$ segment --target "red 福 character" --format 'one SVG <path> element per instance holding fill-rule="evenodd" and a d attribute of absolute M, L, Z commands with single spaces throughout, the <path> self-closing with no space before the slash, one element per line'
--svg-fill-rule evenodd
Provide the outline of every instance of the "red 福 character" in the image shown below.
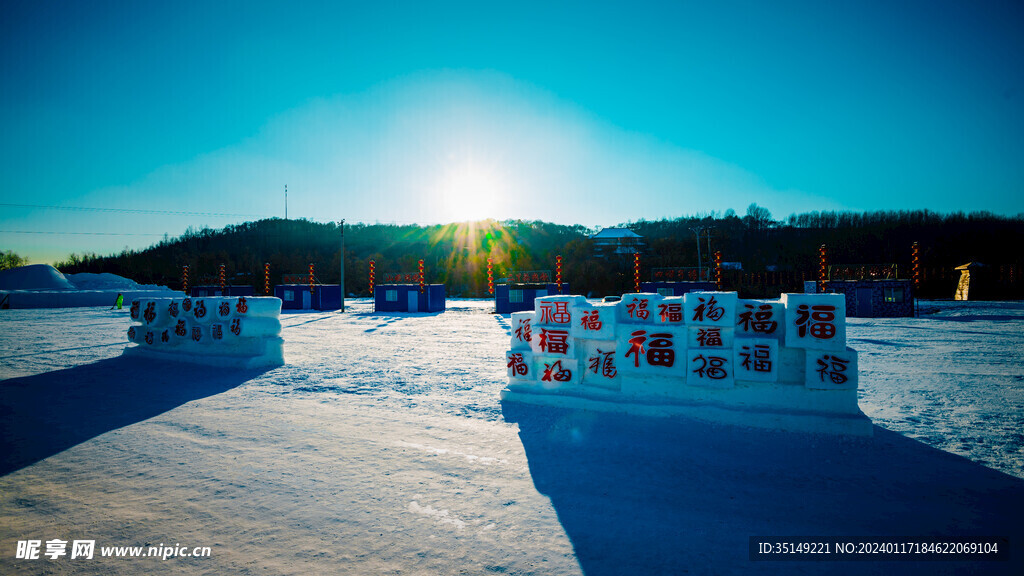
<path fill-rule="evenodd" d="M 541 316 L 540 323 L 544 323 L 567 324 L 571 322 L 571 314 L 568 310 L 568 302 L 542 302 L 540 306 L 541 308 Z"/>
<path fill-rule="evenodd" d="M 675 323 L 683 322 L 682 304 L 671 303 L 669 304 L 659 304 L 659 315 L 662 322 Z"/>
<path fill-rule="evenodd" d="M 539 346 L 542 351 L 554 354 L 567 354 L 568 348 L 568 339 L 569 335 L 568 331 L 562 330 L 548 330 L 541 327 Z"/>
<path fill-rule="evenodd" d="M 649 318 L 650 311 L 647 309 L 648 305 L 648 299 L 641 299 L 634 297 L 632 301 L 626 305 L 628 315 L 632 318 L 634 317 L 643 320 L 645 320 Z"/>
<path fill-rule="evenodd" d="M 211 327 L 211 335 L 214 340 L 220 340 L 223 338 L 222 327 L 220 324 L 213 324 Z"/>
<path fill-rule="evenodd" d="M 132 327 L 130 327 L 127 333 L 128 335 L 129 340 L 130 340 L 134 341 L 136 336 L 136 329 L 133 325 Z"/>
<path fill-rule="evenodd" d="M 773 320 L 773 312 L 770 304 L 762 304 L 755 313 L 753 304 L 744 304 L 746 310 L 738 315 L 738 324 L 742 325 L 743 331 L 770 334 L 774 332 L 777 328 L 778 322 Z"/>
<path fill-rule="evenodd" d="M 248 309 L 247 302 L 245 297 L 239 297 L 238 301 L 236 305 L 236 312 L 240 314 L 245 314 Z"/>
<path fill-rule="evenodd" d="M 168 314 L 172 317 L 178 317 L 178 303 L 175 301 L 171 301 L 168 307 Z"/>
<path fill-rule="evenodd" d="M 155 302 L 148 302 L 145 311 L 143 314 L 144 319 L 145 319 L 147 324 L 152 323 L 156 316 L 155 309 Z"/>
<path fill-rule="evenodd" d="M 706 377 L 712 379 L 722 379 L 726 377 L 728 372 L 722 367 L 727 359 L 723 357 L 711 356 L 705 358 L 702 354 L 693 359 L 701 361 L 701 366 L 692 371 L 702 377 Z"/>
<path fill-rule="evenodd" d="M 184 312 L 188 312 L 191 310 L 192 304 L 191 300 L 189 298 L 185 298 L 182 303 L 182 309 Z"/>
<path fill-rule="evenodd" d="M 724 345 L 721 334 L 721 328 L 699 328 L 696 338 L 700 347 L 720 347 Z"/>
<path fill-rule="evenodd" d="M 693 321 L 702 321 L 706 318 L 711 321 L 717 321 L 721 319 L 724 314 L 724 308 L 717 305 L 717 300 L 712 295 L 706 302 L 704 297 L 698 297 L 699 304 L 694 309 Z"/>
<path fill-rule="evenodd" d="M 131 303 L 130 312 L 130 316 L 133 320 L 137 320 L 139 317 L 140 304 L 138 300 Z"/>
<path fill-rule="evenodd" d="M 848 381 L 848 377 L 844 373 L 847 369 L 849 361 L 836 356 L 825 355 L 821 358 L 817 359 L 818 371 L 821 381 L 824 382 L 827 375 L 831 382 L 838 385 L 844 384 Z"/>
<path fill-rule="evenodd" d="M 519 325 L 515 331 L 516 338 L 522 342 L 528 342 L 531 340 L 532 336 L 531 328 L 529 319 L 519 319 Z"/>
<path fill-rule="evenodd" d="M 628 340 L 630 347 L 624 355 L 627 359 L 631 354 L 634 355 L 635 368 L 640 366 L 640 356 L 644 354 L 645 352 L 643 345 L 647 339 L 645 330 L 640 330 L 631 333 L 631 338 Z"/>
<path fill-rule="evenodd" d="M 193 313 L 197 319 L 204 317 L 206 313 L 205 304 L 204 300 L 198 300 L 195 306 Z"/>
<path fill-rule="evenodd" d="M 588 359 L 589 363 L 589 369 L 596 374 L 600 373 L 602 377 L 613 378 L 617 375 L 617 370 L 614 364 L 614 351 L 605 352 L 596 348 L 597 355 Z"/>
<path fill-rule="evenodd" d="M 550 382 L 551 380 L 562 382 L 571 380 L 572 375 L 571 370 L 562 367 L 560 359 L 553 364 L 549 365 L 545 363 L 545 369 L 541 380 Z"/>
<path fill-rule="evenodd" d="M 772 368 L 772 362 L 770 358 L 770 348 L 765 345 L 755 345 L 752 355 L 749 346 L 742 346 L 740 354 L 743 358 L 741 365 L 743 368 L 757 372 L 771 373 Z"/>
<path fill-rule="evenodd" d="M 153 331 L 147 331 L 147 332 L 144 339 L 146 343 L 152 345 L 154 341 Z"/>
<path fill-rule="evenodd" d="M 809 332 L 812 337 L 823 339 L 830 339 L 834 337 L 836 333 L 836 326 L 834 325 L 835 315 L 835 306 L 819 305 L 811 306 L 809 312 L 807 304 L 801 304 L 797 309 L 797 314 L 796 325 L 798 329 L 798 335 L 803 338 Z"/>
<path fill-rule="evenodd" d="M 230 306 L 227 301 L 222 301 L 218 308 L 218 312 L 221 317 L 227 317 L 230 313 Z"/>
<path fill-rule="evenodd" d="M 584 313 L 581 318 L 581 325 L 584 329 L 597 331 L 600 330 L 603 324 L 599 318 L 599 314 L 597 310 L 592 310 L 592 311 Z"/>
<path fill-rule="evenodd" d="M 240 334 L 240 319 L 236 318 L 232 320 L 232 323 L 230 329 L 231 332 L 237 336 Z"/>
<path fill-rule="evenodd" d="M 672 340 L 672 334 L 664 333 L 651 334 L 651 339 L 648 343 L 647 358 L 648 365 L 671 367 L 674 365 L 675 353 Z"/>
<path fill-rule="evenodd" d="M 175 334 L 181 337 L 186 336 L 187 332 L 185 320 L 183 319 L 179 319 L 175 327 Z"/>
<path fill-rule="evenodd" d="M 164 330 L 161 335 L 161 342 L 165 343 L 169 342 L 169 334 L 167 330 Z"/>
<path fill-rule="evenodd" d="M 192 332 L 192 339 L 197 342 L 201 340 L 202 336 L 202 331 L 200 327 L 193 327 Z"/>
<path fill-rule="evenodd" d="M 512 368 L 512 373 L 524 376 L 528 374 L 528 368 L 521 353 L 513 353 L 508 356 L 509 361 L 506 368 Z"/>

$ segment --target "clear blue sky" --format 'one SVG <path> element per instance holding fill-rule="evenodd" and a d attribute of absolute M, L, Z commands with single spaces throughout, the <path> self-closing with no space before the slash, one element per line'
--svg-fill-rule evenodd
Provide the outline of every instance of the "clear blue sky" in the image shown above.
<path fill-rule="evenodd" d="M 256 2 L 95 2 L 5 2 L 0 10 L 0 191 L 0 246 L 46 263 L 75 252 L 107 253 L 144 246 L 187 229 L 284 214 L 284 185 L 289 187 L 289 216 L 325 220 L 433 223 L 482 217 L 539 219 L 592 226 L 733 209 L 742 215 L 753 201 L 782 219 L 790 213 L 826 209 L 915 209 L 1024 213 L 1024 9 L 1020 2 Z M 152 211 L 130 212 L 18 207 L 11 204 Z"/>

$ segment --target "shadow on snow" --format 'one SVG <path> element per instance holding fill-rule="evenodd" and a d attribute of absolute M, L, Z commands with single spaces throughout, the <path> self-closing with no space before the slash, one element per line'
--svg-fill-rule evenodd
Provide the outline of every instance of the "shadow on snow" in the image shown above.
<path fill-rule="evenodd" d="M 118 357 L 72 368 L 0 381 L 0 475 L 6 475 L 104 433 L 151 418 L 193 400 L 221 393 L 257 376 L 266 370 L 241 370 L 132 358 Z"/>
<path fill-rule="evenodd" d="M 764 572 L 784 574 L 811 572 L 858 573 L 882 571 L 888 573 L 1024 573 L 1024 532 L 1018 519 L 1024 508 L 1024 481 L 875 426 L 873 438 L 856 439 L 773 432 L 707 424 L 680 418 L 648 418 L 503 402 L 504 420 L 517 423 L 535 487 L 550 498 L 585 575 Z M 749 537 L 809 536 L 821 538 L 883 536 L 918 537 L 974 536 L 1003 538 L 1012 549 L 1010 561 L 991 562 L 935 561 L 911 562 L 754 562 L 749 559 Z"/>

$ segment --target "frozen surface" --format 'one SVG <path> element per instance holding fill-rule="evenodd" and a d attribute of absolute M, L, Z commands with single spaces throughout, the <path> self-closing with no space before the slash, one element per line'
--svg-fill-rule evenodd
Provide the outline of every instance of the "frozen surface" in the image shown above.
<path fill-rule="evenodd" d="M 0 310 L 0 573 L 393 574 L 901 574 L 1022 574 L 1024 485 L 1024 303 L 927 302 L 921 319 L 848 319 L 848 344 L 860 351 L 860 407 L 877 425 L 874 438 L 851 440 L 711 425 L 680 418 L 654 419 L 498 402 L 499 392 L 508 383 L 504 359 L 510 336 L 510 317 L 491 315 L 492 301 L 452 300 L 441 314 L 373 313 L 369 300 L 348 300 L 348 313 L 283 313 L 286 366 L 266 371 L 240 371 L 122 358 L 129 313 L 96 308 Z M 1008 539 L 1014 559 L 1007 563 L 921 562 L 750 562 L 749 536 L 998 535 Z M 14 561 L 15 543 L 28 539 L 95 539 L 98 546 L 211 545 L 212 557 Z"/>

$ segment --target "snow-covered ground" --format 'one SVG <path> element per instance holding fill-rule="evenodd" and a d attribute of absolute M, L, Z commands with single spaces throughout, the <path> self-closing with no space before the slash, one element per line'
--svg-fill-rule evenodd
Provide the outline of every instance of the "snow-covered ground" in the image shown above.
<path fill-rule="evenodd" d="M 283 313 L 286 366 L 267 371 L 241 371 L 122 358 L 128 314 L 97 308 L 0 311 L 0 573 L 391 574 L 619 574 L 1024 573 L 1024 303 L 923 302 L 921 319 L 849 319 L 848 342 L 860 352 L 862 410 L 877 424 L 873 439 L 851 439 L 754 430 L 674 418 L 658 419 L 500 403 L 510 319 L 492 314 L 488 301 L 452 300 L 441 315 L 372 314 L 372 302 L 355 299 L 346 313 Z M 753 562 L 748 555 L 749 537 L 883 537 L 1005 537 L 1013 558 L 1003 562 Z M 15 560 L 17 541 L 31 539 L 96 540 L 96 559 Z M 210 558 L 99 558 L 99 546 L 177 546 L 211 546 Z"/>

